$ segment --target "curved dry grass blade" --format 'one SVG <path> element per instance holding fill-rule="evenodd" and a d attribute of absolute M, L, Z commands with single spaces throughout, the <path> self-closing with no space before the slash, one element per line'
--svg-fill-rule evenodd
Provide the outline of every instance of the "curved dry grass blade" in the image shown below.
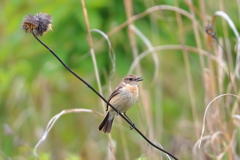
<path fill-rule="evenodd" d="M 83 112 L 92 113 L 102 116 L 104 115 L 100 113 L 92 110 L 87 109 L 83 109 L 79 108 L 80 109 L 72 109 L 64 110 L 59 113 L 52 118 L 51 119 L 48 123 L 43 135 L 36 145 L 35 144 L 34 151 L 34 156 L 38 159 L 37 149 L 40 144 L 47 138 L 48 134 L 54 125 L 57 120 L 63 115 L 69 113 L 74 113 Z"/>
<path fill-rule="evenodd" d="M 133 62 L 130 67 L 129 72 L 129 73 L 133 72 L 134 69 L 139 62 L 145 57 L 150 54 L 152 54 L 153 49 L 155 52 L 165 50 L 181 50 L 185 49 L 185 50 L 200 54 L 205 56 L 212 60 L 213 60 L 219 63 L 220 66 L 222 66 L 226 73 L 227 71 L 227 69 L 225 65 L 222 61 L 219 61 L 219 60 L 216 56 L 212 55 L 206 51 L 205 50 L 201 50 L 198 48 L 182 45 L 166 45 L 162 46 L 158 46 L 153 48 L 151 48 L 145 51 L 138 55 L 138 56 Z"/>
<path fill-rule="evenodd" d="M 233 115 L 232 117 L 236 119 L 240 120 L 240 115 Z"/>
<path fill-rule="evenodd" d="M 215 139 L 216 139 L 220 136 L 224 135 L 225 134 L 221 131 L 218 131 L 214 133 L 211 138 L 211 143 L 214 147 L 214 143 Z"/>
<path fill-rule="evenodd" d="M 197 141 L 194 145 L 193 148 L 193 152 L 195 156 L 196 157 L 200 157 L 199 153 L 198 148 L 200 141 L 200 139 L 198 140 Z M 210 140 L 211 138 L 211 136 L 209 135 L 202 137 L 202 141 L 206 140 Z"/>
<path fill-rule="evenodd" d="M 233 120 L 233 123 L 240 128 L 240 115 L 234 115 L 232 116 Z"/>
<path fill-rule="evenodd" d="M 160 10 L 168 10 L 177 12 L 185 16 L 192 21 L 196 21 L 189 12 L 186 11 L 178 7 L 171 6 L 167 5 L 156 5 L 158 6 L 154 6 L 149 8 L 143 12 L 137 15 L 133 16 L 126 21 L 121 24 L 117 27 L 116 27 L 108 33 L 108 36 L 112 36 L 115 33 L 119 31 L 133 22 L 144 17 L 149 14 Z M 203 29 L 199 24 L 199 23 L 196 22 L 196 24 L 198 24 L 197 27 L 199 30 L 203 30 Z"/>
<path fill-rule="evenodd" d="M 212 24 L 214 24 L 216 17 L 217 16 L 219 16 L 225 19 L 228 23 L 230 27 L 233 31 L 237 39 L 239 39 L 240 37 L 238 32 L 234 24 L 227 14 L 225 12 L 221 11 L 216 11 L 218 12 L 215 12 L 213 17 L 212 20 Z"/>
<path fill-rule="evenodd" d="M 115 59 L 116 61 L 115 53 L 113 49 L 110 41 L 108 35 L 103 32 L 100 30 L 96 29 L 92 29 L 91 32 L 96 32 L 102 35 L 105 40 L 107 41 L 109 49 L 109 55 L 111 62 L 112 66 L 112 70 L 111 70 L 109 78 L 112 79 L 113 76 L 115 72 L 116 66 L 116 64 Z M 110 80 L 109 82 L 111 82 Z"/>
<path fill-rule="evenodd" d="M 164 153 L 168 160 L 171 160 L 170 156 L 168 154 Z M 164 149 L 160 143 L 158 143 L 159 146 L 163 149 Z"/>
<path fill-rule="evenodd" d="M 233 141 L 235 136 L 235 132 L 234 131 L 233 136 L 230 137 L 232 137 L 230 142 L 227 146 L 224 142 L 222 142 L 224 147 L 222 148 L 223 150 L 220 154 L 216 156 L 217 158 L 217 160 L 222 160 L 224 156 L 224 154 L 225 156 L 228 151 L 230 147 L 231 148 L 233 146 L 233 142 L 235 141 Z M 232 156 L 231 156 L 229 157 L 228 158 L 228 159 L 232 159 Z M 221 134 L 225 134 L 223 133 L 218 133 Z M 232 152 L 234 149 L 231 149 Z M 213 145 L 212 145 L 213 147 L 215 146 Z M 215 135 L 218 136 L 220 135 Z M 230 154 L 232 154 L 231 152 Z"/>
<path fill-rule="evenodd" d="M 130 25 L 130 29 L 134 31 L 143 41 L 148 48 L 153 48 L 153 45 L 151 43 L 143 33 L 136 27 L 134 25 Z M 159 71 L 159 61 L 156 51 L 155 53 L 154 49 L 152 54 L 155 67 L 153 80 L 152 83 L 153 85 L 153 83 L 157 82 L 158 75 Z M 133 73 L 131 72 L 127 74 Z"/>
<path fill-rule="evenodd" d="M 205 111 L 203 119 L 202 132 L 201 133 L 200 142 L 198 148 L 202 147 L 201 146 L 202 138 L 205 130 L 205 126 L 206 116 L 208 110 L 211 105 L 215 100 L 224 96 L 233 96 L 240 99 L 240 97 L 234 94 L 224 94 L 220 95 L 216 97 L 212 100 L 210 101 L 205 110 Z"/>
<path fill-rule="evenodd" d="M 225 141 L 223 140 L 227 140 L 223 138 L 225 138 L 224 133 L 223 131 L 218 131 L 216 132 L 211 136 L 210 143 L 212 147 L 212 149 L 219 153 L 220 152 L 219 146 L 218 143 L 223 143 L 223 145 Z M 226 152 L 221 151 L 223 152 L 220 154 L 218 155 L 221 156 L 219 155 L 223 155 L 221 154 Z"/>
<path fill-rule="evenodd" d="M 236 27 L 232 21 L 226 13 L 222 11 L 219 11 L 215 12 L 213 17 L 212 20 L 212 24 L 214 24 L 216 17 L 216 16 L 220 16 L 221 17 L 227 21 L 230 27 L 234 33 L 237 39 L 237 56 L 236 60 L 235 73 L 237 78 L 239 79 L 240 77 L 239 68 L 240 70 L 240 36 L 236 28 Z"/>

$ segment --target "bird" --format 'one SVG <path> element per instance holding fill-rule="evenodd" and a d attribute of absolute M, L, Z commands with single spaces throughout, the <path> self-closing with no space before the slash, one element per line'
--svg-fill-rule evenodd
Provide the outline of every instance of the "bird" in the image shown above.
<path fill-rule="evenodd" d="M 118 110 L 118 112 L 117 112 L 111 108 L 108 111 L 108 105 L 107 103 L 106 109 L 107 113 L 105 117 L 98 127 L 99 131 L 101 131 L 105 133 L 110 133 L 110 131 L 111 131 L 114 119 L 119 113 L 124 113 L 124 115 L 134 126 L 134 124 L 129 118 L 126 114 L 126 111 L 132 107 L 134 105 L 138 98 L 139 93 L 138 89 L 138 85 L 140 81 L 143 81 L 143 77 L 140 77 L 136 75 L 131 74 L 126 76 L 125 76 L 120 83 L 112 93 L 109 98 L 108 101 L 110 104 Z"/>

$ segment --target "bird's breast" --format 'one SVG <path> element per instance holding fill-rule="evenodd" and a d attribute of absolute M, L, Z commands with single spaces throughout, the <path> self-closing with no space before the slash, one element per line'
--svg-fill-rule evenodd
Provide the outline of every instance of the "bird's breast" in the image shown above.
<path fill-rule="evenodd" d="M 134 105 L 135 101 L 136 102 L 138 98 L 138 87 L 127 85 L 125 85 L 121 90 L 119 94 L 114 97 L 110 102 L 111 103 L 116 107 L 116 109 L 120 110 L 121 112 L 125 112 Z"/>

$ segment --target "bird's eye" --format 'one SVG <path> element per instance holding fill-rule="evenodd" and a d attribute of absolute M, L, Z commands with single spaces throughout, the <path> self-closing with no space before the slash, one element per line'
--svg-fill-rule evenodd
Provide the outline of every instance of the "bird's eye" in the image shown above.
<path fill-rule="evenodd" d="M 132 79 L 134 78 L 129 78 L 130 81 L 134 80 Z"/>

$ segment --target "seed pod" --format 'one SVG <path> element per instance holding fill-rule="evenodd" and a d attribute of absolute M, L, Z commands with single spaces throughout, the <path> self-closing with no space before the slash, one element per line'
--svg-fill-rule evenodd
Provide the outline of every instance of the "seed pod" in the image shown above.
<path fill-rule="evenodd" d="M 22 25 L 23 31 L 24 29 L 26 33 L 33 33 L 37 36 L 42 36 L 43 34 L 44 33 L 50 30 L 52 30 L 51 25 L 52 20 L 52 16 L 45 13 L 39 13 L 35 15 L 27 15 L 23 20 Z"/>

